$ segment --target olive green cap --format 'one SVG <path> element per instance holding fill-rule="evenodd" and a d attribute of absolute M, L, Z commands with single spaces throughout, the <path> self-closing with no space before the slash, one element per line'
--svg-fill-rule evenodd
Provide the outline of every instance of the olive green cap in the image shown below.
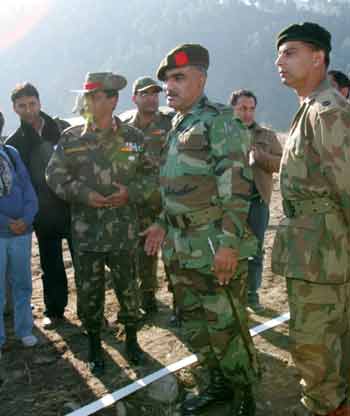
<path fill-rule="evenodd" d="M 277 36 L 276 44 L 277 50 L 284 43 L 290 41 L 301 41 L 313 44 L 328 52 L 332 51 L 331 50 L 331 35 L 326 29 L 319 25 L 315 23 L 306 22 L 299 24 L 293 24 L 287 27 L 280 32 Z"/>
<path fill-rule="evenodd" d="M 204 47 L 198 44 L 182 44 L 171 50 L 161 62 L 158 68 L 157 73 L 158 80 L 165 81 L 165 74 L 167 70 L 172 69 L 178 68 L 190 65 L 198 65 L 208 69 L 209 65 L 209 54 L 208 50 Z"/>
<path fill-rule="evenodd" d="M 85 94 L 101 90 L 105 91 L 116 90 L 118 91 L 122 89 L 127 85 L 127 81 L 123 76 L 115 74 L 111 72 L 101 72 L 91 73 L 87 73 L 83 87 L 83 89 L 79 90 L 73 90 L 73 91 L 81 94 Z"/>
<path fill-rule="evenodd" d="M 132 89 L 134 96 L 137 92 L 141 92 L 146 90 L 150 88 L 154 88 L 157 89 L 157 92 L 161 92 L 163 90 L 161 86 L 154 80 L 150 77 L 139 77 L 134 81 Z"/>

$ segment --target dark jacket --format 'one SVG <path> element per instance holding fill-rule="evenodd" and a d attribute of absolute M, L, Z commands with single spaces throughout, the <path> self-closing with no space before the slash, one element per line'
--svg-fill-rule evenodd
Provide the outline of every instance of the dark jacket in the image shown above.
<path fill-rule="evenodd" d="M 69 234 L 70 230 L 70 216 L 69 205 L 54 194 L 48 186 L 45 179 L 45 173 L 46 167 L 59 140 L 60 136 L 59 128 L 54 120 L 46 114 L 41 111 L 41 116 L 45 122 L 41 137 L 31 125 L 22 121 L 20 127 L 6 140 L 6 144 L 9 144 L 17 149 L 29 173 L 39 201 L 39 211 L 35 218 L 34 227 L 37 233 L 49 235 L 58 233 L 63 234 Z"/>

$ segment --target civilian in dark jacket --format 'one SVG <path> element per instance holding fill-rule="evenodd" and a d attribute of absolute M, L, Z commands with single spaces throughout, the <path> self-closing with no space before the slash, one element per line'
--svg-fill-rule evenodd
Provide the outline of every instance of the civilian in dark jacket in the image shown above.
<path fill-rule="evenodd" d="M 44 300 L 46 309 L 45 314 L 44 325 L 50 325 L 55 321 L 63 318 L 64 310 L 67 304 L 67 278 L 63 262 L 62 247 L 62 239 L 67 238 L 70 247 L 70 217 L 69 206 L 55 195 L 46 184 L 45 171 L 47 164 L 55 147 L 59 140 L 60 134 L 58 127 L 54 120 L 42 111 L 38 91 L 34 86 L 28 83 L 24 83 L 17 86 L 11 95 L 14 110 L 20 118 L 21 125 L 14 134 L 9 137 L 6 143 L 15 147 L 19 152 L 23 161 L 29 172 L 34 188 L 37 192 L 39 203 L 39 210 L 34 222 L 34 229 L 38 240 L 41 266 L 43 271 L 42 280 L 43 278 Z"/>

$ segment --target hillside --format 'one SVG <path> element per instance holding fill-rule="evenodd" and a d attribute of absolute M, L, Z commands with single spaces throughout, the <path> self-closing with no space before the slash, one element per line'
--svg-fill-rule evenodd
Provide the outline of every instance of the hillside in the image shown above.
<path fill-rule="evenodd" d="M 258 118 L 278 129 L 286 129 L 297 105 L 294 93 L 281 85 L 274 64 L 276 53 L 274 45 L 276 33 L 288 24 L 305 20 L 315 21 L 327 27 L 333 35 L 332 67 L 348 71 L 350 67 L 350 37 L 348 33 L 348 23 L 350 19 L 350 2 L 335 0 L 311 0 L 307 1 L 281 0 L 242 1 L 238 0 L 149 0 L 145 2 L 141 0 L 115 1 L 73 0 L 69 2 L 58 0 L 30 0 L 14 15 L 9 15 L 2 11 L 0 15 L 0 31 L 1 35 L 0 52 L 2 67 L 0 74 L 0 105 L 7 119 L 7 132 L 16 126 L 17 121 L 12 111 L 9 94 L 17 82 L 27 80 L 32 82 L 40 89 L 43 107 L 52 115 L 69 116 L 75 97 L 69 90 L 81 87 L 86 71 L 112 70 L 122 73 L 130 82 L 121 95 L 119 110 L 124 110 L 132 106 L 130 99 L 132 81 L 139 76 L 147 74 L 153 75 L 161 59 L 169 49 L 182 42 L 200 42 L 210 50 L 211 64 L 209 72 L 208 95 L 215 100 L 226 102 L 232 90 L 242 87 L 253 89 L 259 98 Z M 34 11 L 27 6 L 31 3 L 38 5 Z"/>

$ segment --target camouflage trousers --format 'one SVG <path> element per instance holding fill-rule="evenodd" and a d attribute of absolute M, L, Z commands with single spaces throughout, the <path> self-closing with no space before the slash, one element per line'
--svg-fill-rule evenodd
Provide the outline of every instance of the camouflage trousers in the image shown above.
<path fill-rule="evenodd" d="M 138 263 L 139 271 L 139 276 L 141 285 L 140 287 L 142 292 L 154 292 L 158 289 L 157 270 L 158 260 L 157 256 L 148 256 L 145 252 L 143 246 L 139 250 L 139 265 Z"/>
<path fill-rule="evenodd" d="M 200 363 L 209 369 L 219 368 L 232 387 L 252 385 L 257 379 L 258 369 L 255 350 L 247 326 L 247 318 L 245 309 L 246 299 L 246 287 L 248 268 L 247 262 L 242 261 L 239 265 L 235 276 L 227 287 L 220 286 L 215 276 L 202 274 L 195 270 L 184 269 L 180 268 L 177 262 L 170 263 L 169 271 L 176 302 L 180 310 L 184 335 L 190 347 L 197 355 Z"/>
<path fill-rule="evenodd" d="M 335 410 L 349 393 L 350 361 L 350 283 L 336 285 L 320 284 L 295 279 L 287 278 L 287 288 L 291 318 L 289 324 L 290 350 L 296 366 L 301 376 L 302 402 L 307 409 L 320 415 L 325 415 L 329 412 Z"/>
<path fill-rule="evenodd" d="M 141 320 L 139 289 L 137 283 L 135 267 L 135 261 L 128 251 L 120 251 L 116 252 L 103 253 L 93 252 L 83 252 L 77 253 L 76 261 L 77 292 L 80 317 L 85 328 L 89 333 L 96 334 L 100 332 L 102 324 L 104 311 L 105 291 L 105 267 L 107 264 L 111 271 L 111 279 L 115 293 L 120 305 L 120 310 L 118 314 L 118 320 L 124 324 L 135 324 Z"/>

